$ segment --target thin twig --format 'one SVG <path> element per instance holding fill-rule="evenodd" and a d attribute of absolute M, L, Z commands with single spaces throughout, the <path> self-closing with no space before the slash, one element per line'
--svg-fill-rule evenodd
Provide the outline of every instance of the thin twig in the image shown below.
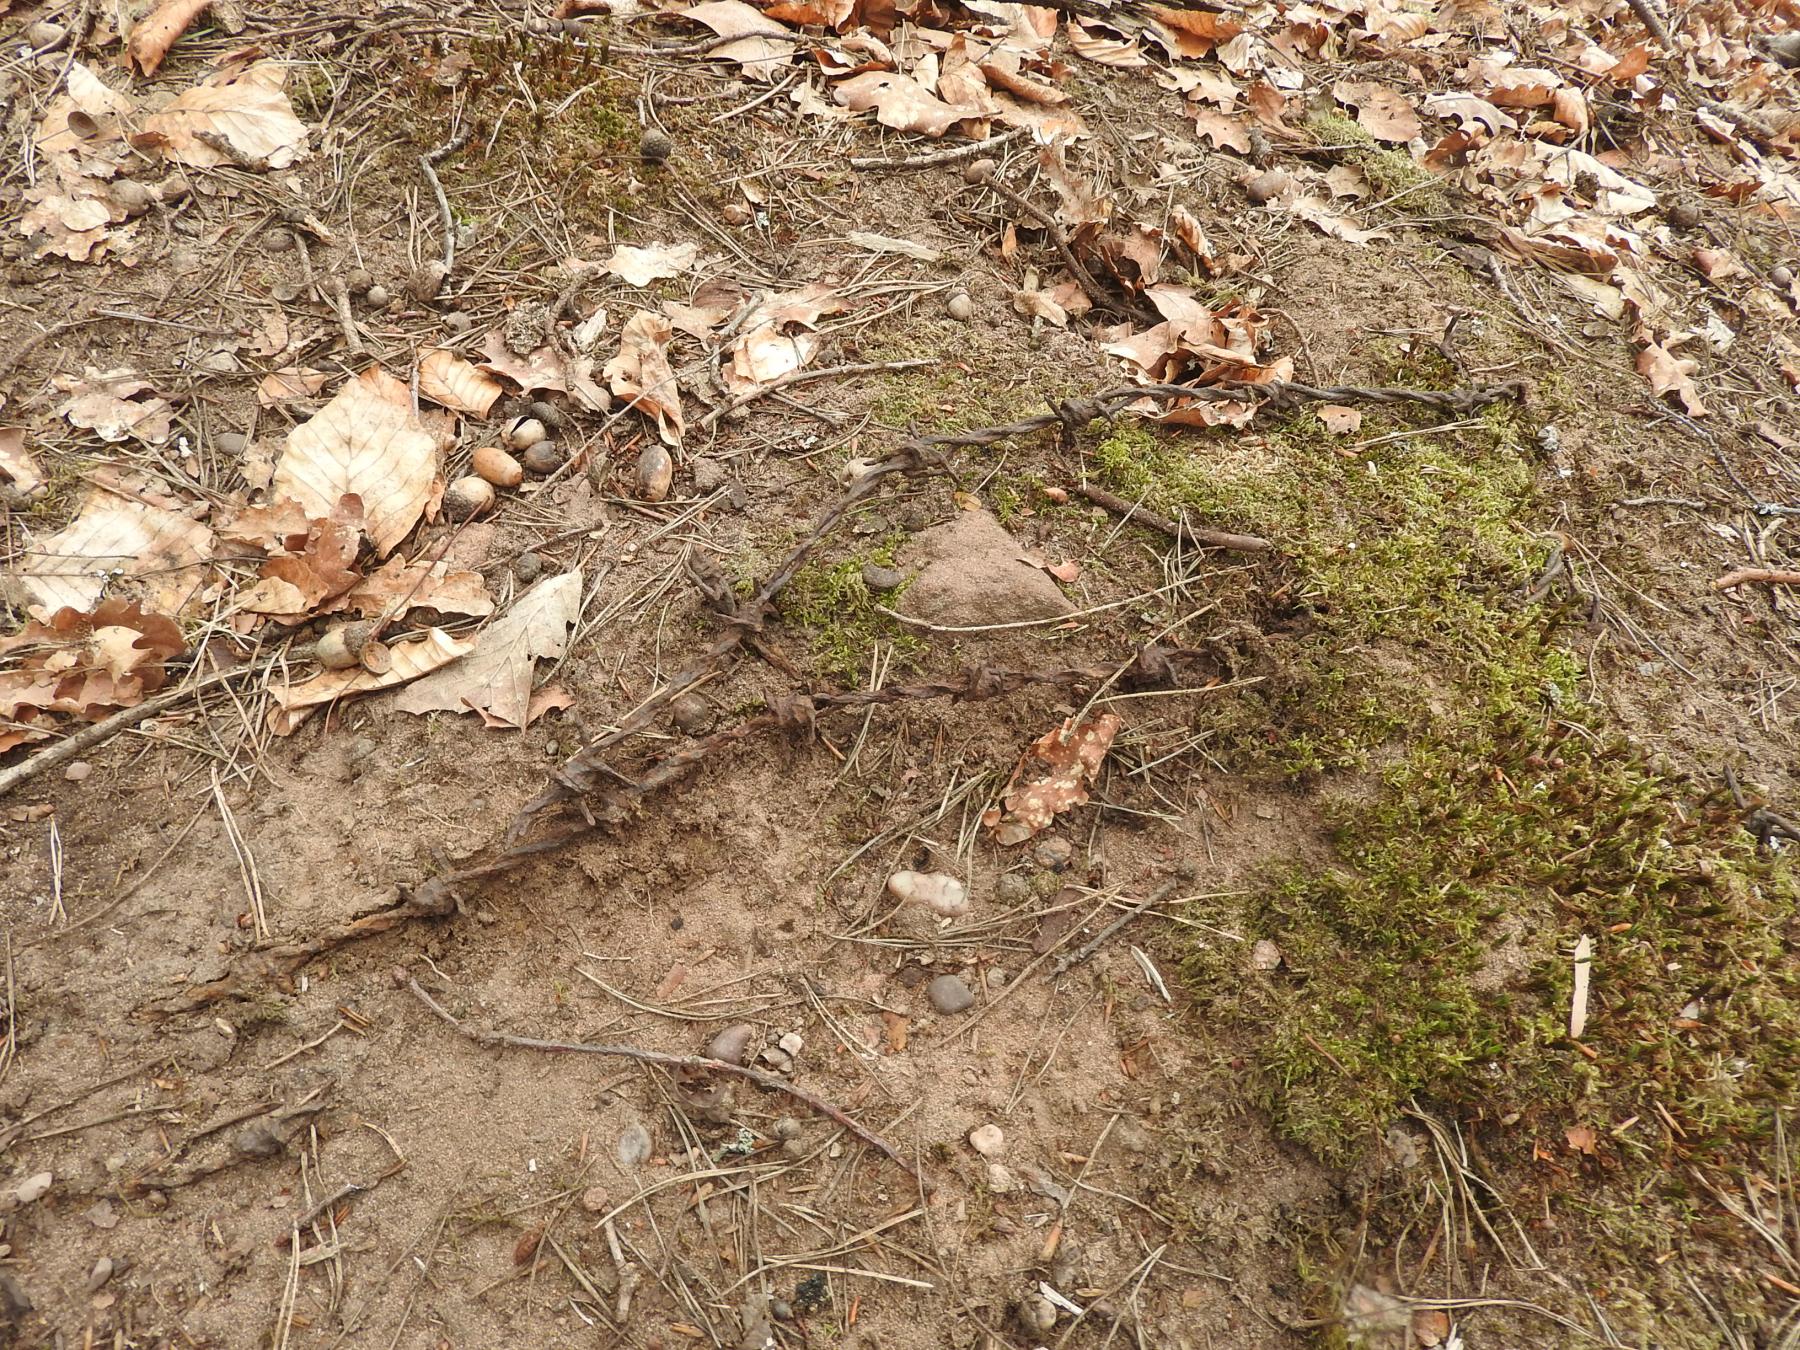
<path fill-rule="evenodd" d="M 1172 537 L 1205 547 L 1246 552 L 1268 551 L 1274 547 L 1272 541 L 1258 536 L 1219 531 L 1175 521 L 1132 503 L 1091 484 L 1083 484 L 1079 490 L 1085 498 L 1128 520 L 1136 520 Z"/>
<path fill-rule="evenodd" d="M 1730 572 L 1713 582 L 1714 589 L 1722 591 L 1746 584 L 1756 583 L 1787 586 L 1800 585 L 1800 570 L 1753 568 L 1742 568 Z"/>
<path fill-rule="evenodd" d="M 1090 958 L 1113 936 L 1137 917 L 1166 899 L 1176 890 L 1177 880 L 1170 878 L 1157 887 L 1149 896 L 1101 930 L 1095 937 L 1074 952 L 1062 957 L 1052 969 L 1053 976 L 1059 976 L 1072 967 Z"/>
<path fill-rule="evenodd" d="M 1017 139 L 1024 134 L 1023 129 L 1014 129 L 977 142 L 903 159 L 895 159 L 883 156 L 867 157 L 853 157 L 849 162 L 853 169 L 864 171 L 909 172 L 959 163 L 999 148 Z"/>
<path fill-rule="evenodd" d="M 714 1073 L 743 1078 L 769 1090 L 784 1093 L 846 1129 L 883 1154 L 929 1191 L 934 1187 L 896 1147 L 831 1102 L 791 1082 L 745 1066 L 707 1057 L 678 1055 L 626 1045 L 551 1041 L 494 1032 L 470 1026 L 446 1010 L 409 977 L 408 988 L 427 1008 L 460 1033 L 481 1045 L 523 1048 L 556 1053 L 577 1053 L 629 1059 L 670 1069 Z"/>
<path fill-rule="evenodd" d="M 443 235 L 442 264 L 446 281 L 454 268 L 456 241 L 454 218 L 444 190 L 436 172 L 436 166 L 449 156 L 462 148 L 470 138 L 472 126 L 466 127 L 442 145 L 421 156 L 418 161 L 421 171 L 436 198 Z"/>

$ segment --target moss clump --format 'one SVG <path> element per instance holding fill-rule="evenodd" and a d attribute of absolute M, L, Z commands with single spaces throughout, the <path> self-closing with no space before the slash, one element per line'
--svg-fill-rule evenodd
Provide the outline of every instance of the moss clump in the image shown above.
<path fill-rule="evenodd" d="M 891 569 L 901 536 L 896 536 L 871 550 L 834 563 L 811 562 L 802 567 L 781 594 L 778 604 L 785 622 L 807 633 L 810 657 L 819 674 L 849 685 L 861 683 L 878 642 L 890 643 L 897 658 L 909 659 L 924 651 L 924 644 L 902 625 L 879 610 L 878 605 L 889 608 L 905 587 L 878 597 L 865 584 L 862 573 L 866 562 Z"/>
<path fill-rule="evenodd" d="M 1354 120 L 1333 109 L 1312 112 L 1303 124 L 1319 146 L 1336 150 L 1346 162 L 1358 165 L 1376 190 L 1379 202 L 1394 199 L 1407 215 L 1440 215 L 1450 209 L 1450 200 L 1438 177 L 1415 161 L 1404 148 L 1383 148 L 1374 136 Z"/>
<path fill-rule="evenodd" d="M 1214 1013 L 1251 1037 L 1265 1102 L 1288 1133 L 1335 1160 L 1353 1155 L 1414 1095 L 1464 1113 L 1550 1121 L 1673 1113 L 1696 1156 L 1767 1130 L 1772 1104 L 1800 1087 L 1800 973 L 1778 953 L 1800 923 L 1792 868 L 1755 856 L 1733 812 L 1703 799 L 1597 726 L 1582 701 L 1584 663 L 1558 639 L 1557 610 L 1518 599 L 1544 565 L 1550 545 L 1528 525 L 1536 515 L 1529 431 L 1513 407 L 1496 404 L 1476 427 L 1442 438 L 1379 439 L 1402 425 L 1391 414 L 1365 415 L 1360 444 L 1327 434 L 1311 412 L 1292 417 L 1263 437 L 1169 438 L 1132 425 L 1110 429 L 1091 456 L 1095 475 L 1118 494 L 1206 524 L 1273 534 L 1291 554 L 1290 597 L 1308 612 L 1311 627 L 1284 647 L 1285 681 L 1243 694 L 1215 748 L 1235 770 L 1336 783 L 1341 771 L 1381 764 L 1376 786 L 1332 798 L 1333 866 L 1274 869 L 1240 916 L 1247 932 L 1281 947 L 1283 967 L 1245 983 L 1233 952 L 1196 950 L 1187 971 Z M 1595 941 L 1595 1015 L 1579 1053 L 1566 1039 L 1574 943 L 1584 933 Z"/>

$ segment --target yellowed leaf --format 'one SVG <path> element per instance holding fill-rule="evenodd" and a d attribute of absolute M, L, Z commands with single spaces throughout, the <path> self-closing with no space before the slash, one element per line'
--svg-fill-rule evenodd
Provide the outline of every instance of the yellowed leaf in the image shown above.
<path fill-rule="evenodd" d="M 1328 432 L 1338 435 L 1351 434 L 1359 430 L 1362 422 L 1362 414 L 1358 409 L 1341 405 L 1325 404 L 1318 409 L 1320 420 Z"/>
<path fill-rule="evenodd" d="M 26 448 L 26 431 L 22 428 L 0 428 L 0 504 L 18 505 L 43 495 L 46 487 L 42 471 L 35 458 Z"/>
<path fill-rule="evenodd" d="M 447 408 L 485 418 L 503 391 L 498 380 L 447 349 L 431 348 L 422 355 L 419 362 L 419 387 L 421 395 Z"/>
<path fill-rule="evenodd" d="M 293 499 L 312 517 L 329 516 L 346 493 L 361 497 L 368 534 L 380 555 L 385 556 L 409 533 L 425 508 L 437 470 L 436 441 L 413 414 L 408 386 L 375 365 L 347 384 L 313 418 L 290 432 L 272 484 L 273 495 Z"/>
<path fill-rule="evenodd" d="M 780 69 L 788 64 L 796 49 L 789 29 L 742 0 L 708 0 L 677 12 L 705 26 L 719 36 L 738 39 L 709 51 L 708 55 L 715 59 L 737 61 L 745 76 L 771 83 Z"/>
<path fill-rule="evenodd" d="M 1394 143 L 1404 143 L 1421 134 L 1422 125 L 1410 101 L 1400 91 L 1374 81 L 1339 80 L 1332 88 L 1333 95 L 1340 102 L 1357 109 L 1357 123 L 1378 139 Z"/>
<path fill-rule="evenodd" d="M 169 49 L 213 0 L 161 0 L 155 9 L 132 26 L 127 44 L 127 55 L 139 74 L 146 77 L 153 75 L 166 56 Z"/>
<path fill-rule="evenodd" d="M 153 393 L 153 386 L 127 367 L 101 371 L 89 367 L 81 378 L 57 377 L 55 384 L 71 397 L 57 411 L 74 426 L 93 430 L 101 440 L 112 444 L 131 438 L 154 446 L 164 443 L 172 433 L 171 406 Z"/>
<path fill-rule="evenodd" d="M 429 608 L 444 614 L 483 617 L 493 612 L 494 603 L 479 572 L 453 568 L 447 561 L 409 562 L 397 556 L 389 559 L 381 568 L 355 583 L 333 606 L 333 610 L 351 610 L 368 617 L 397 616 L 413 608 Z"/>

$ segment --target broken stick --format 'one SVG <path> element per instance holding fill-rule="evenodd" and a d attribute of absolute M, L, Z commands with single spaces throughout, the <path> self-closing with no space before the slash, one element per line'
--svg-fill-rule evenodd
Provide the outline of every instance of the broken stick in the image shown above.
<path fill-rule="evenodd" d="M 462 1022 L 438 1003 L 411 977 L 407 978 L 407 987 L 427 1008 L 467 1038 L 486 1046 L 523 1048 L 555 1053 L 578 1053 L 630 1059 L 669 1068 L 717 1073 L 743 1078 L 769 1090 L 784 1093 L 841 1126 L 891 1160 L 929 1193 L 935 1186 L 887 1139 L 860 1123 L 830 1101 L 779 1077 L 723 1060 L 647 1050 L 628 1045 L 552 1041 L 484 1030 Z"/>

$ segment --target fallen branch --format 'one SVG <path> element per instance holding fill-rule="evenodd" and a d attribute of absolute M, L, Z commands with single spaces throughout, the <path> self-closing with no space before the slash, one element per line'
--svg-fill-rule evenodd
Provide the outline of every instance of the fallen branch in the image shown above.
<path fill-rule="evenodd" d="M 1800 571 L 1779 569 L 1745 568 L 1731 571 L 1712 583 L 1715 590 L 1724 591 L 1741 585 L 1757 583 L 1773 585 L 1800 585 Z"/>
<path fill-rule="evenodd" d="M 1172 537 L 1204 547 L 1244 552 L 1259 552 L 1273 549 L 1272 541 L 1259 536 L 1238 534 L 1213 530 L 1175 521 L 1118 497 L 1094 485 L 1084 483 L 1079 490 L 1083 496 L 1128 521 L 1136 520 Z"/>
<path fill-rule="evenodd" d="M 999 148 L 1017 139 L 1024 134 L 1022 129 L 1015 129 L 979 141 L 952 148 L 903 159 L 895 159 L 881 156 L 869 157 L 853 157 L 849 162 L 853 169 L 864 171 L 908 172 L 959 163 Z"/>
<path fill-rule="evenodd" d="M 793 372 L 713 409 L 703 416 L 698 425 L 703 429 L 709 429 L 721 419 L 762 398 L 800 384 L 825 379 L 875 373 L 898 372 L 938 364 L 934 359 L 914 358 L 883 362 L 857 363 Z"/>
<path fill-rule="evenodd" d="M 262 671 L 264 666 L 247 666 L 206 677 L 194 683 L 161 693 L 132 707 L 124 709 L 59 741 L 19 764 L 0 772 L 0 797 L 37 775 L 61 764 L 108 740 L 122 730 L 204 691 L 245 675 Z"/>
<path fill-rule="evenodd" d="M 1640 20 L 1649 34 L 1662 48 L 1665 52 L 1674 53 L 1676 49 L 1666 25 L 1649 0 L 1626 0 L 1629 7 Z"/>
<path fill-rule="evenodd" d="M 484 1030 L 464 1023 L 440 1005 L 409 976 L 407 987 L 428 1009 L 467 1038 L 485 1046 L 522 1048 L 554 1053 L 576 1053 L 628 1059 L 676 1070 L 722 1074 L 748 1080 L 767 1090 L 783 1093 L 840 1125 L 891 1160 L 929 1194 L 935 1186 L 887 1139 L 860 1123 L 835 1104 L 785 1079 L 724 1060 L 647 1050 L 628 1045 L 550 1041 Z"/>
<path fill-rule="evenodd" d="M 467 126 L 448 141 L 419 157 L 418 163 L 422 174 L 433 192 L 439 212 L 440 224 L 444 237 L 442 261 L 445 283 L 455 267 L 456 233 L 454 219 L 447 197 L 436 172 L 436 166 L 463 147 L 470 138 L 472 127 Z"/>
<path fill-rule="evenodd" d="M 1160 315 L 1147 307 L 1119 299 L 1100 284 L 1076 256 L 1067 235 L 1053 215 L 992 176 L 983 185 L 1019 211 L 1028 215 L 1040 225 L 1079 285 L 1095 306 L 1126 316 L 1140 323 L 1153 325 L 1162 321 Z"/>

